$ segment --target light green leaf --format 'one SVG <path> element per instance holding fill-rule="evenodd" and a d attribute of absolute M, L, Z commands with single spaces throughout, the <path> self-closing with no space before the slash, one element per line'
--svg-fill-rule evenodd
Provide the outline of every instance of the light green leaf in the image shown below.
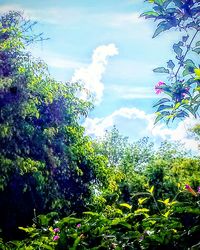
<path fill-rule="evenodd" d="M 120 206 L 125 207 L 129 209 L 133 208 L 132 207 L 132 206 L 126 203 L 121 203 Z"/>

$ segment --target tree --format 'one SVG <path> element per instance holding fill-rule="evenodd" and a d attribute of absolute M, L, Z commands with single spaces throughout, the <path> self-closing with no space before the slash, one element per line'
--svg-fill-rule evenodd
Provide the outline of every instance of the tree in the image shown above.
<path fill-rule="evenodd" d="M 79 125 L 79 121 L 86 116 L 92 107 L 91 103 L 78 98 L 78 94 L 81 89 L 79 84 L 57 82 L 49 75 L 47 65 L 39 60 L 35 60 L 27 50 L 27 46 L 31 43 L 42 39 L 42 35 L 34 35 L 31 31 L 34 24 L 24 19 L 20 12 L 10 12 L 0 17 L 0 109 L 0 193 L 0 227 L 3 231 L 3 235 L 9 239 L 17 236 L 16 231 L 17 226 L 29 224 L 33 217 L 34 210 L 38 213 L 48 212 L 53 209 L 60 213 L 81 212 L 90 201 L 94 184 L 98 184 L 106 179 L 104 157 L 95 154 L 89 137 L 84 136 L 84 128 Z"/>
<path fill-rule="evenodd" d="M 198 63 L 195 59 L 200 52 L 200 42 L 198 39 L 200 28 L 200 5 L 198 0 L 148 0 L 152 7 L 152 10 L 145 12 L 141 15 L 147 19 L 154 19 L 158 24 L 153 37 L 154 38 L 163 32 L 174 28 L 182 34 L 182 39 L 173 45 L 173 49 L 175 54 L 175 60 L 170 59 L 167 63 L 167 68 L 161 67 L 154 69 L 154 72 L 168 75 L 168 78 L 158 83 L 155 88 L 157 94 L 164 93 L 168 96 L 161 99 L 153 106 L 157 108 L 156 112 L 157 116 L 155 123 L 164 118 L 168 124 L 169 121 L 174 121 L 175 118 L 183 118 L 187 117 L 191 114 L 195 117 L 197 117 L 200 104 L 200 69 Z"/>

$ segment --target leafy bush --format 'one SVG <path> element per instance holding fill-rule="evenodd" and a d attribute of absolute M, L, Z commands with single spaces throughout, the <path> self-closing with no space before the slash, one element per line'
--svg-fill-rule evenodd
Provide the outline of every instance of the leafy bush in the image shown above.
<path fill-rule="evenodd" d="M 156 113 L 157 115 L 155 122 L 156 123 L 162 119 L 166 119 L 167 124 L 171 119 L 172 121 L 176 118 L 184 118 L 190 115 L 197 117 L 200 104 L 200 70 L 197 58 L 200 52 L 199 29 L 200 21 L 199 14 L 200 10 L 199 1 L 197 0 L 146 0 L 150 2 L 152 7 L 150 11 L 145 12 L 141 15 L 147 19 L 154 19 L 154 21 L 158 22 L 153 38 L 154 38 L 163 32 L 174 28 L 180 32 L 183 38 L 172 46 L 175 54 L 175 61 L 170 59 L 167 63 L 167 68 L 161 67 L 154 69 L 154 72 L 168 75 L 167 81 L 161 81 L 154 87 L 157 94 L 164 92 L 166 96 L 158 101 L 153 107 L 157 107 Z"/>

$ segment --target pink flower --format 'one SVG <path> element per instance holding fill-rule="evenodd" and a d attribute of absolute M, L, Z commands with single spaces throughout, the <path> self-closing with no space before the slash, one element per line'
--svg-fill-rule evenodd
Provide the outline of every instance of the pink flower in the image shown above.
<path fill-rule="evenodd" d="M 53 241 L 57 241 L 60 237 L 59 235 L 56 235 L 53 237 Z"/>
<path fill-rule="evenodd" d="M 159 81 L 155 86 L 155 93 L 158 94 L 162 93 L 163 91 L 163 89 L 158 88 L 166 83 L 163 83 L 165 82 Z"/>
<path fill-rule="evenodd" d="M 56 233 L 60 232 L 60 229 L 58 228 L 56 228 L 52 230 L 54 231 L 52 232 Z"/>
<path fill-rule="evenodd" d="M 200 185 L 197 189 L 197 193 L 200 194 Z"/>
<path fill-rule="evenodd" d="M 75 227 L 80 228 L 81 226 L 81 224 L 77 224 L 77 226 Z"/>

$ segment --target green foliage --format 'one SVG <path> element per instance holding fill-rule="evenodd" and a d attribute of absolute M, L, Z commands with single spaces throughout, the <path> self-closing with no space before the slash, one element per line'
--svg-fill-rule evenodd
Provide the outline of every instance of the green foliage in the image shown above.
<path fill-rule="evenodd" d="M 37 226 L 26 228 L 19 228 L 26 232 L 28 236 L 25 240 L 21 241 L 10 242 L 3 245 L 12 248 L 13 244 L 24 249 L 170 249 L 186 249 L 190 248 L 194 245 L 198 244 L 199 224 L 200 211 L 199 208 L 199 201 L 192 199 L 189 211 L 185 202 L 187 197 L 182 202 L 178 201 L 178 194 L 186 191 L 179 189 L 174 199 L 156 200 L 154 194 L 155 189 L 153 186 L 143 194 L 138 193 L 138 205 L 136 209 L 132 210 L 132 205 L 125 203 L 106 208 L 103 212 L 99 213 L 89 211 L 82 214 L 80 218 L 69 216 L 57 221 L 52 221 L 52 224 L 42 224 L 38 223 L 38 219 L 35 220 Z M 184 215 L 186 211 L 192 221 L 186 225 L 184 219 Z M 42 215 L 45 221 L 46 216 L 48 221 L 49 215 Z M 189 235 L 190 240 L 186 241 L 185 236 Z M 153 203 L 156 206 L 157 210 L 154 210 Z M 148 205 L 145 201 L 152 202 Z"/>
<path fill-rule="evenodd" d="M 115 127 L 102 138 L 94 140 L 84 135 L 84 129 L 79 123 L 88 113 L 92 107 L 91 103 L 78 98 L 81 88 L 80 84 L 61 83 L 54 80 L 48 73 L 47 67 L 43 62 L 34 60 L 24 47 L 42 37 L 29 33 L 32 24 L 24 19 L 19 12 L 11 12 L 0 17 L 0 64 L 0 138 L 1 142 L 0 149 L 0 232 L 3 238 L 0 242 L 0 249 L 37 249 L 69 249 L 73 250 L 85 249 L 193 249 L 199 246 L 200 218 L 199 184 L 200 180 L 199 170 L 200 166 L 200 159 L 185 152 L 180 144 L 171 145 L 167 142 L 163 142 L 158 150 L 154 150 L 154 145 L 146 138 L 134 143 L 130 143 L 127 138 L 121 135 Z M 164 23 L 158 27 L 156 35 L 171 25 L 169 20 L 161 16 L 160 12 L 168 11 L 170 16 L 176 15 L 174 9 L 182 8 L 182 0 L 173 0 L 175 8 L 169 9 L 171 1 L 157 0 L 151 0 L 154 6 L 154 11 L 143 15 L 149 18 L 156 18 Z M 156 105 L 160 114 L 170 109 L 178 110 L 183 105 L 177 101 L 174 107 L 169 98 L 163 98 Z M 189 59 L 184 60 L 185 77 L 189 73 L 197 76 L 191 84 L 199 80 L 195 63 Z M 173 86 L 164 83 L 161 88 L 173 98 L 172 90 L 186 86 L 183 82 Z M 185 36 L 182 43 L 175 44 L 173 48 L 177 57 L 181 57 L 184 51 L 183 44 L 187 42 L 189 38 Z M 174 61 L 169 60 L 166 68 L 160 67 L 154 70 L 161 73 L 170 73 L 176 67 Z M 199 125 L 192 129 L 199 140 Z M 184 13 L 186 23 L 191 18 Z M 187 92 L 188 97 L 183 99 L 193 98 L 191 93 Z M 186 101 L 184 105 L 191 106 Z M 196 11 L 193 5 L 192 12 Z M 200 46 L 198 41 L 196 47 Z"/>
<path fill-rule="evenodd" d="M 175 60 L 169 60 L 167 63 L 167 68 L 163 67 L 159 67 L 153 70 L 155 73 L 164 73 L 168 75 L 166 82 L 159 86 L 155 86 L 156 90 L 160 90 L 158 94 L 162 92 L 170 98 L 161 98 L 153 107 L 158 107 L 156 112 L 157 116 L 155 123 L 156 123 L 163 119 L 167 122 L 172 121 L 177 118 L 182 119 L 191 115 L 197 118 L 200 104 L 200 71 L 198 61 L 193 61 L 199 56 L 200 48 L 200 41 L 198 41 L 199 29 L 200 22 L 199 13 L 200 10 L 199 1 L 195 0 L 187 0 L 189 1 L 181 0 L 155 0 L 150 1 L 153 10 L 145 12 L 141 15 L 147 19 L 153 19 L 158 23 L 153 38 L 157 36 L 161 33 L 170 29 L 174 28 L 180 32 L 183 38 L 177 43 L 173 44 L 173 49 L 175 56 Z M 162 104 L 168 102 L 167 106 Z"/>
<path fill-rule="evenodd" d="M 75 211 L 81 212 L 89 204 L 94 192 L 93 187 L 107 183 L 106 158 L 102 156 L 97 155 L 93 148 L 89 137 L 84 136 L 84 128 L 79 125 L 80 119 L 84 119 L 92 107 L 91 103 L 78 98 L 78 94 L 82 88 L 78 83 L 61 83 L 56 81 L 49 75 L 47 67 L 42 61 L 33 59 L 25 48 L 28 44 L 42 39 L 40 35 L 34 35 L 30 32 L 34 24 L 24 19 L 19 12 L 10 12 L 0 17 L 0 61 L 1 65 L 0 74 L 0 139 L 1 143 L 0 148 L 0 211 L 2 218 L 0 226 L 5 237 L 12 238 L 16 234 L 15 230 L 19 224 L 24 225 L 31 222 L 34 208 L 39 212 L 45 212 L 60 208 L 60 213 Z"/>

